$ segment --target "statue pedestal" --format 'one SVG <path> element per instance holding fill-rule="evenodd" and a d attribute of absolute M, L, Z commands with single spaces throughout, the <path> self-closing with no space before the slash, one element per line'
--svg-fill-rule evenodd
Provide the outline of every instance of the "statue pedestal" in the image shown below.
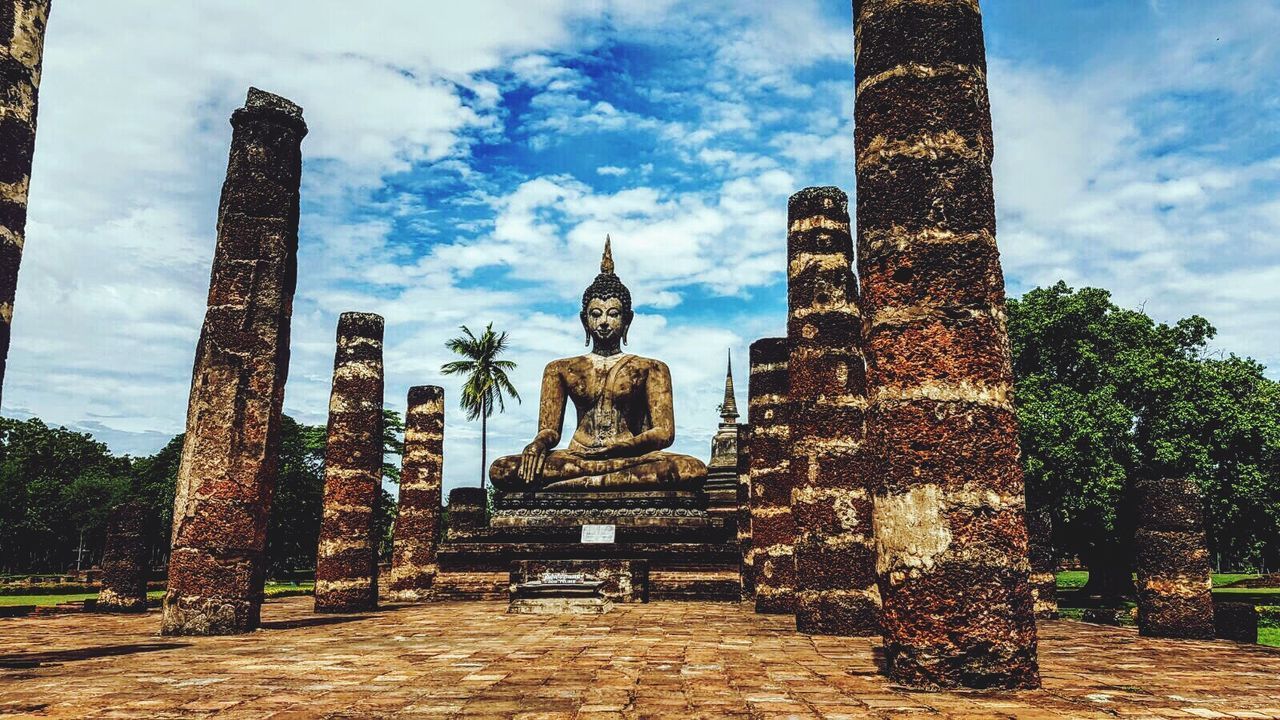
<path fill-rule="evenodd" d="M 514 563 L 527 574 L 530 568 L 591 569 L 605 580 L 618 574 L 627 575 L 642 565 L 647 568 L 644 586 L 652 599 L 737 600 L 740 596 L 740 550 L 724 519 L 707 514 L 707 496 L 701 491 L 664 490 L 639 492 L 495 493 L 494 512 L 487 527 L 479 528 L 464 539 L 450 539 L 440 545 L 438 556 L 441 571 L 433 588 L 441 599 L 508 598 Z M 614 525 L 615 542 L 582 542 L 582 525 Z M 516 612 L 533 612 L 547 603 L 520 603 Z M 584 611 L 575 600 L 556 612 Z M 627 602 L 619 598 L 609 598 L 613 602 Z"/>

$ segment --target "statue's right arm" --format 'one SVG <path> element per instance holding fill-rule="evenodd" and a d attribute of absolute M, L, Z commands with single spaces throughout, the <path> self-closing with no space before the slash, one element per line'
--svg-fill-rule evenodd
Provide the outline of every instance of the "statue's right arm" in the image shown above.
<path fill-rule="evenodd" d="M 566 406 L 566 392 L 559 362 L 551 362 L 545 369 L 540 393 L 539 430 L 534 439 L 545 451 L 553 448 L 558 444 L 563 423 Z"/>
<path fill-rule="evenodd" d="M 522 483 L 527 487 L 534 485 L 542 470 L 548 451 L 559 442 L 566 402 L 566 393 L 558 362 L 552 362 L 546 367 L 540 393 L 539 430 L 533 441 L 523 450 L 519 472 Z"/>

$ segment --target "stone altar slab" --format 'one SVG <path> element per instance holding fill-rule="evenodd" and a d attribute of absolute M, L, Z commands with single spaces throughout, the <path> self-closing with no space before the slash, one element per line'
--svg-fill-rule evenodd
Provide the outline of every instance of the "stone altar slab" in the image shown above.
<path fill-rule="evenodd" d="M 649 600 L 649 562 L 642 559 L 530 559 L 512 561 L 510 567 L 510 596 L 513 601 L 528 589 L 521 591 L 522 587 L 536 582 L 569 577 L 581 577 L 588 581 L 599 582 L 598 593 L 603 597 L 613 602 L 628 603 L 643 603 Z"/>

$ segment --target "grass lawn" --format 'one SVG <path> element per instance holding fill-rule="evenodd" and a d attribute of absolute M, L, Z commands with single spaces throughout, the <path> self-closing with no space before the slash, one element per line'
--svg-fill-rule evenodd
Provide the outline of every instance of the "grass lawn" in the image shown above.
<path fill-rule="evenodd" d="M 1260 625 L 1258 631 L 1258 644 L 1276 647 L 1280 647 L 1280 627 L 1270 626 L 1264 626 Z"/>
<path fill-rule="evenodd" d="M 1057 573 L 1056 577 L 1057 587 L 1060 589 L 1077 589 L 1083 586 L 1087 582 L 1088 576 L 1088 571 L 1078 570 L 1080 571 L 1064 571 Z"/>
<path fill-rule="evenodd" d="M 1280 627 L 1273 618 L 1280 618 L 1280 587 L 1255 588 L 1241 587 L 1226 587 L 1238 581 L 1260 577 L 1256 574 L 1232 573 L 1212 574 L 1213 592 L 1215 597 L 1242 602 L 1251 602 L 1260 607 L 1258 644 L 1280 647 Z M 1078 591 L 1088 579 L 1088 571 L 1065 571 L 1057 574 L 1057 586 L 1060 592 L 1059 598 L 1061 603 L 1060 614 L 1063 618 L 1081 619 L 1082 608 L 1072 607 Z M 1126 600 L 1122 606 L 1130 610 L 1135 604 Z"/>
<path fill-rule="evenodd" d="M 65 593 L 63 594 L 33 595 L 0 595 L 0 606 L 18 606 L 25 605 L 52 606 L 60 603 L 77 601 L 96 598 L 98 593 Z M 313 591 L 313 583 L 268 583 L 265 590 L 267 598 L 309 594 Z M 164 590 L 153 590 L 148 592 L 149 599 L 155 600 L 160 598 L 164 595 Z"/>
<path fill-rule="evenodd" d="M 51 606 L 66 602 L 78 601 L 97 597 L 97 593 L 67 593 L 65 594 L 33 595 L 0 595 L 0 606 L 19 606 L 26 605 Z M 148 598 L 158 598 L 163 595 L 163 591 L 149 591 Z"/>

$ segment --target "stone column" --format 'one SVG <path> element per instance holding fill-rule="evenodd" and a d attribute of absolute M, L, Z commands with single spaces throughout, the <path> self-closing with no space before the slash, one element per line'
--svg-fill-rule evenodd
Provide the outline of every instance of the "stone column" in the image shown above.
<path fill-rule="evenodd" d="M 1210 639 L 1214 637 L 1214 608 L 1211 592 L 1211 569 L 1202 518 L 1200 494 L 1193 479 L 1149 479 L 1136 483 L 1138 526 L 1135 532 L 1137 576 L 1138 626 L 1140 635 L 1160 637 Z"/>
<path fill-rule="evenodd" d="M 448 511 L 449 511 L 448 540 L 456 542 L 467 542 L 482 534 L 487 527 L 487 494 L 485 489 L 477 487 L 462 487 L 452 489 L 449 494 Z"/>
<path fill-rule="evenodd" d="M 791 507 L 795 525 L 795 615 L 799 632 L 851 636 L 879 634 L 879 592 L 876 584 L 875 549 L 871 523 L 872 508 L 871 473 L 864 441 L 864 415 L 866 407 L 866 378 L 846 193 L 834 187 L 812 187 L 792 195 L 788 206 L 789 388 L 791 427 Z"/>
<path fill-rule="evenodd" d="M 868 441 L 878 458 L 874 517 L 883 600 L 882 617 L 891 678 L 903 684 L 930 687 L 1029 688 L 1039 684 L 1017 422 L 1012 403 L 1012 376 L 1004 310 L 1004 286 L 997 252 L 991 171 L 992 141 L 981 17 L 976 0 L 855 0 L 856 69 L 855 136 L 857 181 L 858 261 L 868 373 Z"/>
<path fill-rule="evenodd" d="M 25 240 L 28 194 L 35 141 L 38 98 L 44 40 L 51 0 L 0 0 L 0 391 L 2 391 L 11 333 L 11 325 L 18 272 Z"/>
<path fill-rule="evenodd" d="M 250 87 L 245 106 L 232 115 L 233 132 L 226 180 L 223 185 L 207 312 L 196 352 L 183 453 L 177 483 L 170 561 L 162 624 L 163 634 L 211 635 L 244 632 L 257 628 L 263 592 L 265 535 L 278 467 L 280 416 L 288 365 L 292 300 L 295 287 L 301 158 L 300 143 L 307 131 L 300 107 L 285 99 Z"/>
<path fill-rule="evenodd" d="M 738 484 L 737 489 L 737 538 L 741 555 L 741 569 L 742 599 L 755 599 L 755 587 L 753 567 L 755 553 L 752 542 L 751 525 L 750 444 L 751 427 L 749 423 L 739 424 L 737 467 Z"/>
<path fill-rule="evenodd" d="M 1052 519 L 1051 510 L 1048 506 L 1040 504 L 1029 504 L 1027 514 L 1030 570 L 1030 583 L 1034 601 L 1035 615 L 1037 619 L 1053 619 L 1058 617 L 1058 603 L 1056 593 L 1056 571 L 1057 563 L 1052 543 Z"/>
<path fill-rule="evenodd" d="M 750 504 L 753 550 L 753 574 L 755 586 L 755 611 L 761 613 L 791 613 L 794 609 L 794 546 L 796 529 L 791 510 L 791 481 L 789 473 L 789 459 L 791 455 L 788 404 L 788 373 L 789 349 L 785 338 L 767 338 L 755 341 L 750 347 L 749 420 L 751 425 L 750 468 L 751 500 Z"/>
<path fill-rule="evenodd" d="M 442 500 L 441 489 L 443 463 L 444 391 L 440 386 L 416 386 L 409 389 L 405 425 L 403 457 L 400 485 L 399 511 L 394 527 L 390 589 L 394 599 L 409 601 L 420 600 L 428 597 L 438 572 L 437 555 Z"/>
<path fill-rule="evenodd" d="M 107 519 L 105 544 L 102 565 L 102 585 L 97 598 L 96 609 L 100 611 L 117 612 L 145 612 L 147 608 L 147 545 L 148 509 L 144 503 L 134 500 L 122 504 L 113 509 Z"/>
<path fill-rule="evenodd" d="M 323 508 L 316 561 L 315 604 L 316 612 L 356 612 L 375 609 L 378 601 L 377 571 L 378 543 L 374 520 L 380 503 L 383 455 L 383 317 L 371 313 L 342 312 L 337 325 L 336 347 L 327 432 Z"/>

